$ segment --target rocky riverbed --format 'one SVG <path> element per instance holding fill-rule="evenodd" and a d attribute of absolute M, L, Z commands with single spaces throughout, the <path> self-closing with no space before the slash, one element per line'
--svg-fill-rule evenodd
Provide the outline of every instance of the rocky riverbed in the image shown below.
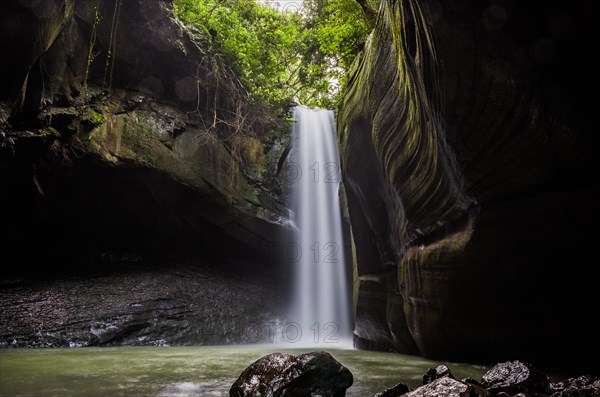
<path fill-rule="evenodd" d="M 0 347 L 61 347 L 141 345 L 182 345 L 231 344 L 268 342 L 273 336 L 267 324 L 280 315 L 283 293 L 270 273 L 248 272 L 243 265 L 224 262 L 208 266 L 201 260 L 188 260 L 184 261 L 170 260 L 168 265 L 161 261 L 132 263 L 121 262 L 88 264 L 89 268 L 83 276 L 74 275 L 36 280 L 13 280 L 0 287 Z"/>
<path fill-rule="evenodd" d="M 531 364 L 518 361 L 511 361 L 497 364 L 484 374 L 480 381 L 470 378 L 456 379 L 449 368 L 444 365 L 429 369 L 423 377 L 423 385 L 411 391 L 406 384 L 400 383 L 374 395 L 373 397 L 495 397 L 516 397 L 541 396 L 561 397 L 600 396 L 600 378 L 593 376 L 583 376 L 552 382 L 549 376 L 534 368 Z M 301 354 L 296 356 L 290 354 L 274 353 L 264 356 L 245 369 L 230 390 L 230 397 L 258 397 L 267 396 L 282 397 L 286 396 L 305 397 L 317 396 L 326 397 L 344 397 L 353 382 L 352 372 L 326 352 L 321 351 Z"/>

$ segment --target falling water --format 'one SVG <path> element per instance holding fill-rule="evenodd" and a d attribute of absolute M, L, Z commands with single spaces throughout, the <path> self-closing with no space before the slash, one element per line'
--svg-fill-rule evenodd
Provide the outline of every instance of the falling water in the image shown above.
<path fill-rule="evenodd" d="M 293 262 L 295 268 L 293 299 L 286 330 L 285 340 L 302 346 L 351 347 L 351 318 L 349 302 L 347 269 L 344 254 L 339 188 L 341 178 L 333 112 L 329 110 L 296 107 L 294 111 L 295 124 L 292 132 L 293 146 L 290 162 L 290 179 L 292 195 L 292 206 L 295 221 L 294 244 L 298 254 Z"/>

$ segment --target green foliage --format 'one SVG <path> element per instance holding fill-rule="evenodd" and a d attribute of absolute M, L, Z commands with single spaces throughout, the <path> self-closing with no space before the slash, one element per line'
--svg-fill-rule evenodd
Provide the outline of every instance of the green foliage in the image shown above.
<path fill-rule="evenodd" d="M 244 81 L 251 94 L 257 99 L 276 104 L 291 102 L 293 95 L 289 86 L 289 76 L 293 74 L 292 68 L 298 61 L 298 39 L 301 35 L 300 28 L 300 16 L 293 14 L 284 14 L 270 8 L 258 4 L 253 0 L 177 0 L 175 4 L 178 17 L 185 22 L 203 30 L 212 41 L 214 47 L 224 55 Z"/>
<path fill-rule="evenodd" d="M 340 82 L 356 56 L 360 51 L 369 30 L 361 8 L 355 0 L 304 0 L 305 9 L 304 13 L 283 13 L 252 0 L 175 0 L 176 13 L 181 20 L 202 30 L 211 41 L 213 47 L 228 59 L 236 72 L 241 76 L 251 95 L 258 100 L 275 105 L 287 106 L 293 102 L 314 106 L 331 107 L 335 105 Z"/>
<path fill-rule="evenodd" d="M 370 30 L 360 5 L 354 0 L 304 0 L 305 20 L 304 38 L 305 52 L 302 57 L 302 66 L 299 71 L 300 80 L 305 81 L 305 86 L 300 90 L 298 98 L 301 103 L 326 107 L 333 107 L 337 102 L 337 97 L 339 89 L 349 68 L 358 54 L 362 50 L 366 37 Z"/>

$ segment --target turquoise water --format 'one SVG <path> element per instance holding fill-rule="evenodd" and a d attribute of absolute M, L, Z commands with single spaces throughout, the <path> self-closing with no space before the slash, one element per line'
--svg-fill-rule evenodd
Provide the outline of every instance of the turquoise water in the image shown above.
<path fill-rule="evenodd" d="M 129 347 L 61 349 L 28 349 L 0 350 L 0 396 L 228 396 L 229 389 L 244 368 L 260 357 L 273 351 L 283 351 L 296 354 L 309 350 L 276 349 L 245 346 L 221 346 L 217 347 Z M 327 350 L 339 361 L 351 370 L 354 376 L 354 384 L 348 391 L 347 396 L 366 397 L 400 382 L 417 387 L 427 369 L 440 363 L 416 357 L 390 353 L 371 352 L 355 350 Z M 485 371 L 486 367 L 460 364 L 446 363 L 458 379 L 467 376 L 479 379 Z"/>

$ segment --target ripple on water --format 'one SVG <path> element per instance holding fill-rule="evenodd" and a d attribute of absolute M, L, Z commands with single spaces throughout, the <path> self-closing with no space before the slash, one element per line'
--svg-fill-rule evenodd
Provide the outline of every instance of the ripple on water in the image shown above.
<path fill-rule="evenodd" d="M 186 382 L 182 382 L 168 385 L 156 395 L 159 397 L 184 397 L 201 395 L 202 396 L 223 396 L 222 386 L 213 384 Z"/>

